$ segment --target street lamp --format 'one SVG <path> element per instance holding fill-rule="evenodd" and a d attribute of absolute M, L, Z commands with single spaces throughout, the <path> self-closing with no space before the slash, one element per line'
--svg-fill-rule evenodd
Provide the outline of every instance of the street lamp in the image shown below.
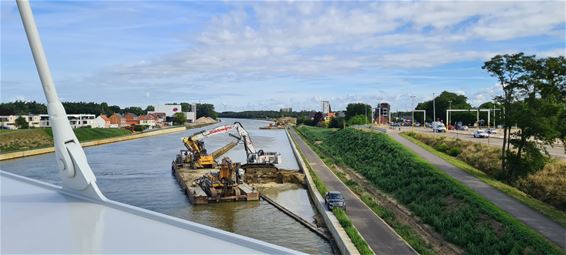
<path fill-rule="evenodd" d="M 451 121 L 451 106 L 452 100 L 447 101 L 449 102 L 449 111 L 450 109 L 447 120 L 447 125 L 450 125 L 451 124 L 450 119 Z"/>
<path fill-rule="evenodd" d="M 433 124 L 432 122 L 433 126 L 432 124 L 433 128 L 433 132 L 436 137 L 436 132 L 437 132 L 434 125 L 434 122 L 436 122 L 436 117 L 435 113 L 436 115 L 435 108 L 435 93 L 433 93 Z"/>
<path fill-rule="evenodd" d="M 412 109 L 413 105 L 413 101 L 415 97 L 416 96 L 410 96 L 411 98 L 411 107 L 412 111 L 411 109 L 412 115 L 412 130 L 410 131 L 414 132 L 414 109 Z"/>

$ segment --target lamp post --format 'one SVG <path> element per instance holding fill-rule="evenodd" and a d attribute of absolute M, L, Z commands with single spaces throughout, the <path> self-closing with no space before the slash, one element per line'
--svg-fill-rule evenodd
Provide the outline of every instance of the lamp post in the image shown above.
<path fill-rule="evenodd" d="M 451 123 L 451 106 L 452 100 L 447 101 L 449 102 L 449 111 L 450 109 L 447 119 L 447 125 L 450 125 Z"/>
<path fill-rule="evenodd" d="M 411 104 L 412 120 L 412 127 L 411 131 L 414 132 L 414 109 L 412 109 L 413 105 L 413 101 L 415 97 L 416 96 L 410 96 L 411 98 Z"/>
<path fill-rule="evenodd" d="M 434 125 L 434 122 L 436 122 L 436 118 L 435 105 L 435 93 L 433 93 L 433 120 L 432 124 L 433 130 L 434 135 L 436 136 L 436 132 L 437 132 Z"/>

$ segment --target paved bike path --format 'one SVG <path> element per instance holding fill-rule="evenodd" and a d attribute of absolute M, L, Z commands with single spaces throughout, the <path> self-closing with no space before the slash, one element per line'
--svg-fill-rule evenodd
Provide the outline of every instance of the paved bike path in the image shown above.
<path fill-rule="evenodd" d="M 558 245 L 564 250 L 566 250 L 566 229 L 557 223 L 519 201 L 513 198 L 449 163 L 437 156 L 429 152 L 394 132 L 386 133 L 400 143 L 407 147 L 434 166 L 451 176 L 478 193 L 490 201 L 498 207 L 507 212 L 519 220 L 540 233 Z"/>
<path fill-rule="evenodd" d="M 290 133 L 305 157 L 306 162 L 321 180 L 325 183 L 329 190 L 340 191 L 344 196 L 347 206 L 347 213 L 352 222 L 371 248 L 377 254 L 418 254 L 380 218 L 369 208 L 344 184 L 340 180 L 324 163 L 318 156 L 299 136 L 292 128 Z"/>

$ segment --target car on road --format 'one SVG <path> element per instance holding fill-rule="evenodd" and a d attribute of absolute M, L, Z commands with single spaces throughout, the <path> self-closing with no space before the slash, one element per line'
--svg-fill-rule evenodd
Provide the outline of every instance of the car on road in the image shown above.
<path fill-rule="evenodd" d="M 445 132 L 447 131 L 445 125 L 444 127 L 444 123 L 440 122 L 433 122 L 432 125 L 433 132 L 437 132 L 435 133 L 441 132 Z"/>
<path fill-rule="evenodd" d="M 473 133 L 473 137 L 476 138 L 488 138 L 489 136 L 489 134 L 484 130 L 477 130 Z"/>
<path fill-rule="evenodd" d="M 488 128 L 487 130 L 486 128 L 486 132 L 491 135 L 492 134 L 497 134 L 497 133 L 496 129 L 492 128 Z"/>
<path fill-rule="evenodd" d="M 346 208 L 346 204 L 343 195 L 338 191 L 330 191 L 325 194 L 325 202 L 328 209 L 331 210 L 334 208 L 341 208 L 345 210 Z"/>

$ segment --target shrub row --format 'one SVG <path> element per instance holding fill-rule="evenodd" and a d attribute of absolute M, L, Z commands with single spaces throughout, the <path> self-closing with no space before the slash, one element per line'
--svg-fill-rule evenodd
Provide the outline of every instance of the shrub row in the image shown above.
<path fill-rule="evenodd" d="M 436 137 L 424 134 L 410 132 L 405 134 L 420 141 L 432 147 L 436 150 L 455 157 L 487 174 L 487 175 L 504 182 L 539 200 L 549 204 L 562 211 L 566 211 L 566 161 L 549 161 L 543 169 L 531 174 L 516 181 L 511 181 L 505 178 L 501 171 L 500 156 L 501 150 L 493 147 L 479 144 L 474 142 L 454 139 L 441 136 Z M 451 153 L 457 151 L 459 153 Z"/>
<path fill-rule="evenodd" d="M 320 150 L 333 157 L 336 161 L 349 167 L 360 173 L 381 190 L 391 195 L 398 201 L 406 206 L 425 223 L 433 227 L 435 231 L 441 234 L 444 239 L 461 247 L 469 254 L 560 254 L 559 250 L 540 235 L 508 215 L 483 198 L 415 156 L 402 146 L 383 134 L 368 133 L 351 129 L 345 129 L 337 131 L 316 129 L 311 127 L 300 127 L 299 129 L 307 139 L 311 139 Z"/>

